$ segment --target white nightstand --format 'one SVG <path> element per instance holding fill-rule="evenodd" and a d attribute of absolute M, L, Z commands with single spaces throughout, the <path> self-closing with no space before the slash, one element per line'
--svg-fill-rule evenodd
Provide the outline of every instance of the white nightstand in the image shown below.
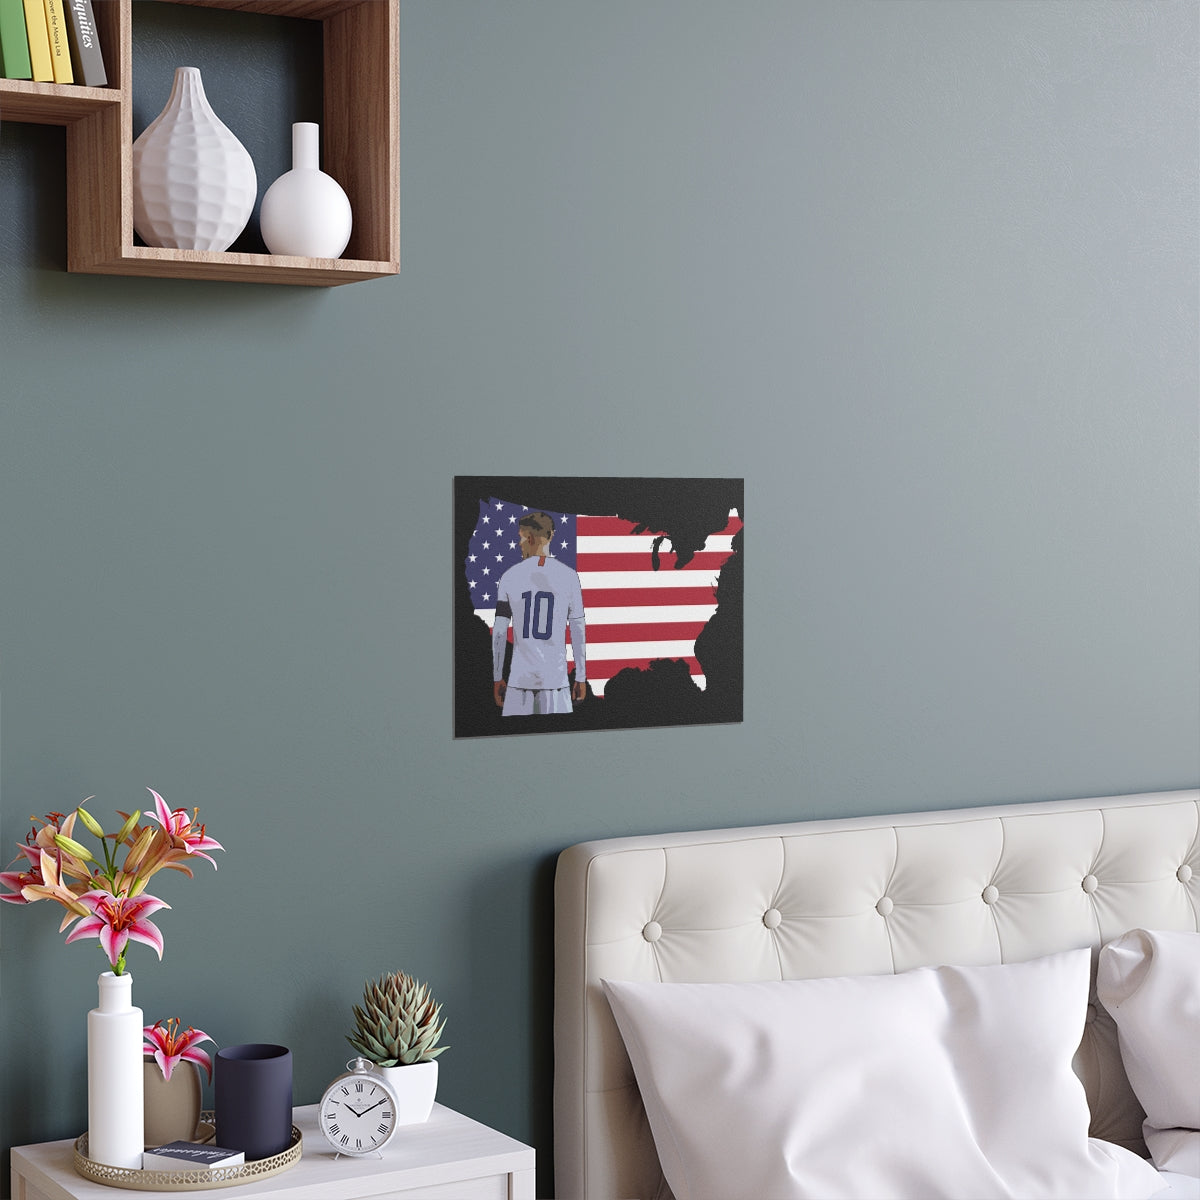
<path fill-rule="evenodd" d="M 533 1200 L 535 1185 L 535 1150 L 439 1104 L 425 1124 L 400 1127 L 380 1158 L 337 1158 L 316 1126 L 316 1105 L 295 1109 L 293 1119 L 303 1136 L 303 1159 L 292 1169 L 260 1181 L 227 1187 L 183 1192 L 146 1192 L 121 1189 L 96 1183 L 79 1176 L 73 1168 L 73 1139 L 13 1148 L 11 1166 L 12 1200 L 113 1200 L 155 1197 L 196 1200 L 239 1200 L 243 1197 L 278 1200 L 362 1200 L 389 1197 L 411 1200 Z"/>

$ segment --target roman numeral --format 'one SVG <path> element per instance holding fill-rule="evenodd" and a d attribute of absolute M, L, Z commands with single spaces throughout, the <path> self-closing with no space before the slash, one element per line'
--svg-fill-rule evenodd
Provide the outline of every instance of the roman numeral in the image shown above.
<path fill-rule="evenodd" d="M 339 1127 L 336 1123 L 329 1126 L 329 1131 L 332 1135 L 336 1136 L 341 1132 Z"/>
<path fill-rule="evenodd" d="M 381 1123 L 378 1128 L 378 1133 L 383 1134 L 387 1132 L 387 1127 L 386 1123 Z"/>
<path fill-rule="evenodd" d="M 364 1085 L 362 1082 L 358 1082 L 355 1086 L 357 1091 L 360 1093 L 364 1091 Z"/>

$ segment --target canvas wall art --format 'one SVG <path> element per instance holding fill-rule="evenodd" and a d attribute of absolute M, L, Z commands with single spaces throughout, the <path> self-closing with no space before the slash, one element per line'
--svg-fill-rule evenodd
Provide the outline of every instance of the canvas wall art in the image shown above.
<path fill-rule="evenodd" d="M 744 480 L 719 478 L 608 478 L 458 476 L 454 486 L 455 737 L 469 737 L 735 722 L 742 721 L 743 633 Z"/>

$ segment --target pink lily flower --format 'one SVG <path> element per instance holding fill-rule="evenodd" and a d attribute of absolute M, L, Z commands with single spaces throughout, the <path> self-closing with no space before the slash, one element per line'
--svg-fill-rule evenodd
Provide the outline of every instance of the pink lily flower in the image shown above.
<path fill-rule="evenodd" d="M 41 829 L 34 827 L 26 837 L 27 844 L 44 849 L 52 849 L 54 845 L 54 838 L 58 833 L 69 837 L 73 835 L 76 813 L 64 814 L 56 811 L 47 814 L 46 818 L 31 818 L 41 823 Z"/>
<path fill-rule="evenodd" d="M 149 825 L 138 825 L 143 812 L 119 813 L 124 820 L 116 833 L 106 833 L 100 822 L 82 805 L 69 814 L 50 812 L 44 817 L 32 817 L 33 826 L 8 869 L 0 873 L 0 902 L 25 905 L 41 899 L 52 899 L 66 909 L 59 932 L 70 930 L 66 942 L 96 937 L 118 976 L 125 970 L 125 952 L 130 940 L 143 941 L 163 957 L 163 936 L 148 916 L 169 904 L 144 892 L 151 877 L 165 867 L 192 877 L 191 858 L 205 858 L 216 868 L 216 863 L 205 851 L 224 849 L 196 819 L 199 810 L 171 810 L 158 793 L 149 788 L 156 806 Z M 100 841 L 98 854 L 74 837 L 77 819 L 82 829 Z M 124 863 L 118 862 L 124 848 Z"/>
<path fill-rule="evenodd" d="M 28 903 L 41 899 L 52 899 L 57 901 L 67 909 L 60 926 L 60 932 L 79 917 L 87 917 L 89 909 L 82 904 L 78 894 L 65 885 L 60 878 L 59 864 L 47 851 L 41 850 L 38 873 L 41 880 L 32 882 L 22 888 L 22 896 Z"/>
<path fill-rule="evenodd" d="M 22 895 L 22 891 L 25 886 L 42 882 L 40 876 L 33 870 L 21 872 L 15 871 L 0 872 L 0 885 L 10 890 L 0 894 L 0 901 L 24 905 L 30 902 Z"/>
<path fill-rule="evenodd" d="M 158 898 L 144 894 L 136 898 L 120 897 L 96 890 L 78 897 L 78 902 L 92 914 L 81 918 L 65 939 L 66 943 L 88 937 L 97 937 L 116 974 L 123 974 L 125 950 L 130 940 L 139 941 L 154 948 L 161 960 L 163 949 L 163 935 L 156 925 L 147 919 L 149 914 L 170 906 Z"/>
<path fill-rule="evenodd" d="M 147 787 L 154 799 L 156 812 L 146 814 L 158 822 L 169 836 L 173 848 L 184 851 L 188 855 L 194 855 L 206 859 L 216 868 L 217 864 L 204 850 L 224 850 L 223 846 L 213 838 L 207 836 L 203 824 L 197 826 L 193 823 L 199 810 L 194 808 L 190 820 L 185 809 L 170 810 L 161 795 Z"/>
<path fill-rule="evenodd" d="M 28 844 L 18 846 L 19 855 L 10 866 L 14 866 L 23 855 L 26 860 L 26 870 L 11 870 L 0 873 L 0 883 L 14 894 L 0 894 L 0 900 L 16 904 L 27 904 L 32 902 L 23 895 L 23 889 L 28 886 L 41 885 L 44 881 L 41 873 L 40 858 L 42 851 Z"/>
<path fill-rule="evenodd" d="M 88 882 L 77 888 L 77 894 L 89 890 L 91 877 L 86 865 L 76 857 L 66 852 L 56 843 L 55 838 L 60 835 L 70 838 L 76 817 L 74 812 L 66 816 L 53 811 L 45 818 L 32 818 L 41 822 L 41 829 L 34 826 L 26 836 L 25 845 L 18 845 L 19 856 L 10 866 L 15 865 L 23 854 L 28 863 L 24 870 L 0 872 L 0 882 L 14 894 L 0 894 L 0 900 L 17 904 L 27 904 L 41 898 L 52 897 L 69 906 L 70 902 L 59 892 L 60 874 Z M 42 860 L 46 854 L 50 854 L 55 865 L 53 879 L 43 877 Z M 48 883 L 53 890 L 32 895 L 24 894 L 27 887 L 39 888 Z"/>
<path fill-rule="evenodd" d="M 78 895 L 88 890 L 86 885 L 75 885 L 74 889 L 62 883 L 59 858 L 35 847 L 19 847 L 32 865 L 29 870 L 0 873 L 0 882 L 18 894 L 0 894 L 0 900 L 26 905 L 41 899 L 55 899 L 68 910 L 60 926 L 60 931 L 79 917 L 87 915 L 87 911 L 78 903 Z"/>
<path fill-rule="evenodd" d="M 179 1032 L 179 1018 L 171 1018 L 164 1024 L 161 1020 L 150 1026 L 144 1027 L 144 1041 L 143 1052 L 146 1057 L 154 1056 L 163 1073 L 164 1080 L 169 1081 L 175 1066 L 181 1060 L 195 1063 L 205 1069 L 210 1083 L 212 1078 L 212 1061 L 208 1052 L 197 1048 L 197 1044 L 204 1041 L 213 1042 L 212 1038 L 202 1031 L 189 1026 L 183 1034 Z"/>

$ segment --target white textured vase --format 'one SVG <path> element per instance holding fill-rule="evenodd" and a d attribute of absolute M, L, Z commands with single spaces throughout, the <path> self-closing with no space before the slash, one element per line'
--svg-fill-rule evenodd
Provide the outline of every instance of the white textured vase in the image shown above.
<path fill-rule="evenodd" d="M 207 101 L 198 67 L 178 67 L 167 106 L 133 143 L 133 227 L 150 247 L 225 251 L 246 227 L 257 196 L 257 179 L 253 161 L 242 144 L 217 116 Z"/>
<path fill-rule="evenodd" d="M 395 1096 L 397 1104 L 397 1125 L 407 1125 L 425 1122 L 429 1118 L 435 1099 L 438 1080 L 438 1062 L 433 1061 L 402 1066 L 388 1067 L 375 1066 L 375 1070 L 381 1075 Z"/>
<path fill-rule="evenodd" d="M 302 121 L 292 125 L 293 169 L 276 179 L 264 194 L 260 210 L 260 229 L 268 250 L 274 254 L 321 258 L 338 258 L 349 242 L 352 225 L 351 206 L 345 192 L 333 178 L 319 169 L 319 125 Z"/>
<path fill-rule="evenodd" d="M 144 1096 L 143 1073 L 143 1013 L 131 1003 L 132 976 L 107 972 L 99 976 L 99 1007 L 89 1012 L 87 1025 L 88 1085 L 88 1157 L 95 1162 L 119 1168 L 136 1169 L 141 1167 L 143 1145 Z"/>

